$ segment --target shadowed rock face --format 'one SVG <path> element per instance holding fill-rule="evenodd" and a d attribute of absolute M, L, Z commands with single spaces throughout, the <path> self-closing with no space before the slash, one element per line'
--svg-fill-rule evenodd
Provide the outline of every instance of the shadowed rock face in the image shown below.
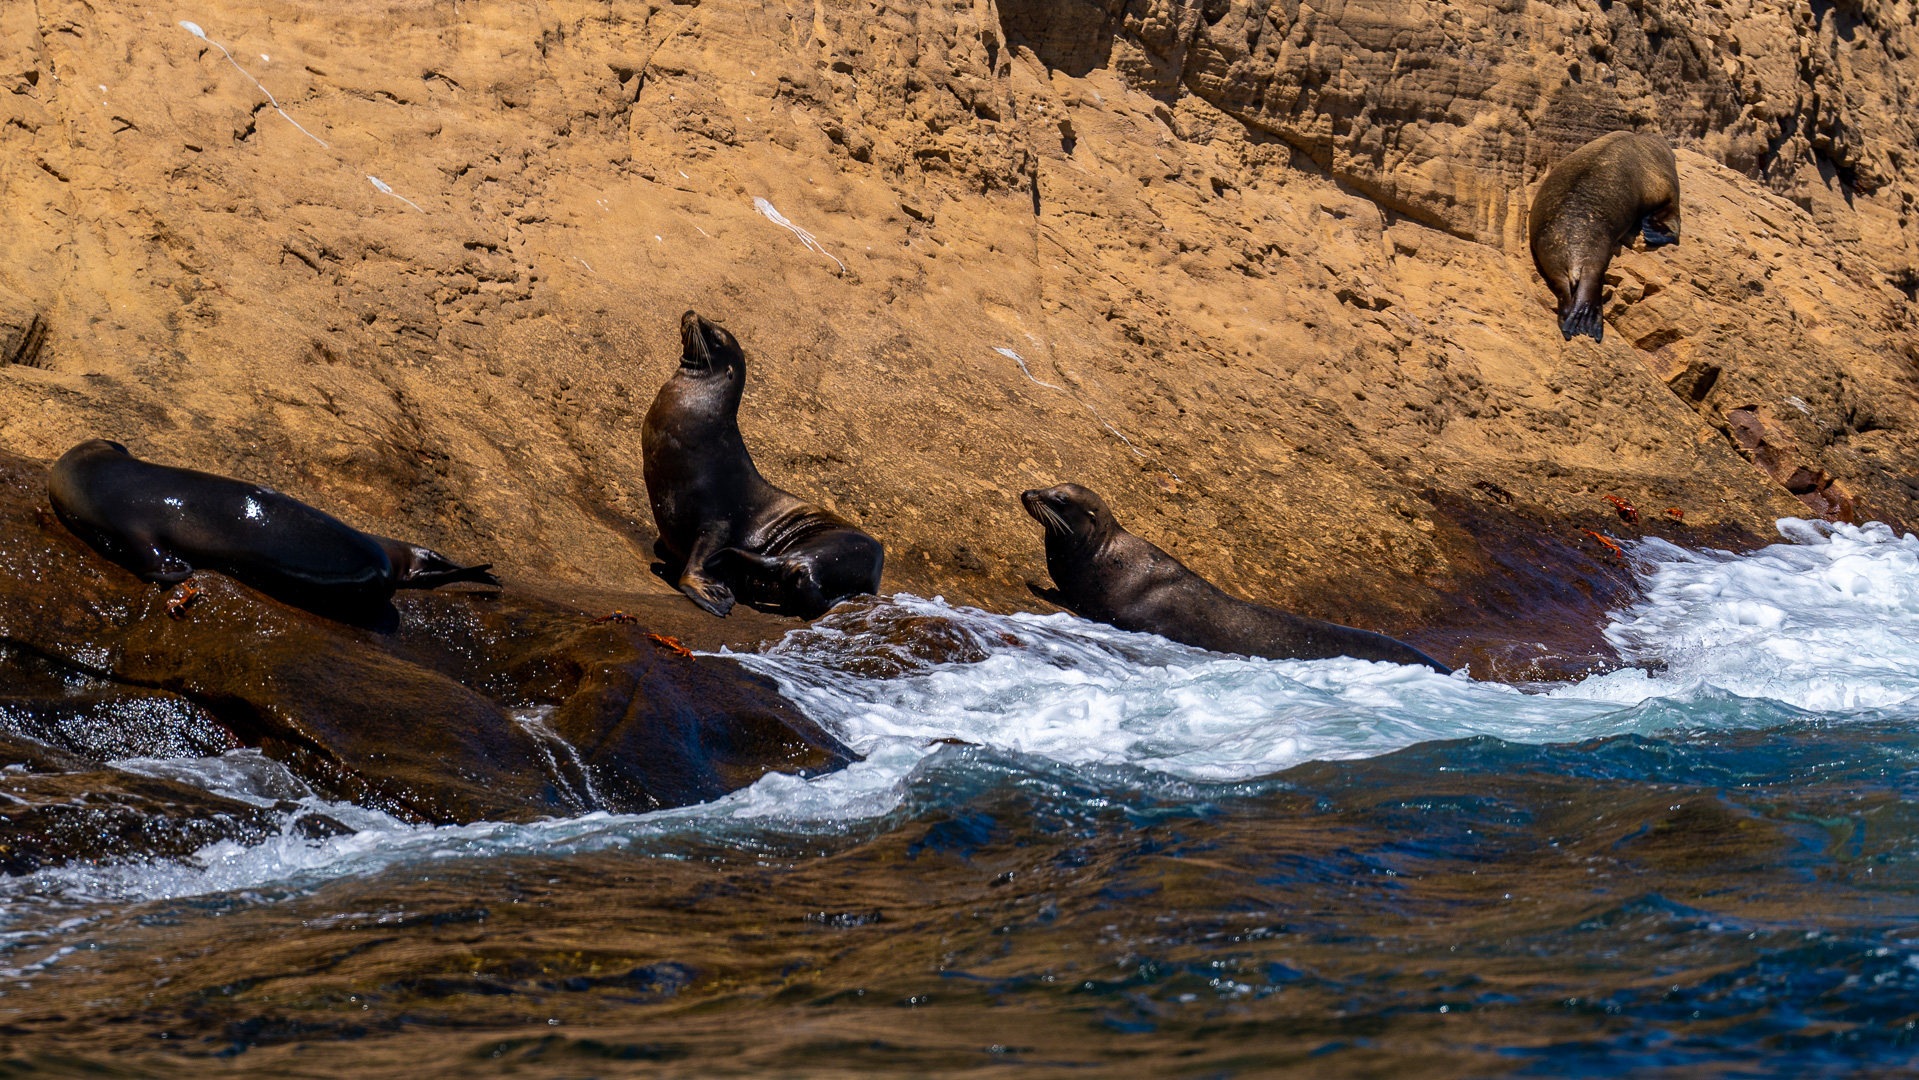
<path fill-rule="evenodd" d="M 677 364 L 677 316 L 691 306 L 723 320 L 759 357 L 740 423 L 766 479 L 843 515 L 888 545 L 884 589 L 1023 608 L 1044 561 L 1015 493 L 1075 478 L 1132 508 L 1130 526 L 1236 596 L 1405 639 L 1454 665 L 1497 653 L 1519 668 L 1608 653 L 1594 631 L 1631 578 L 1586 531 L 1735 546 L 1765 542 L 1785 514 L 1919 522 L 1919 402 L 1913 374 L 1919 226 L 1910 211 L 1919 36 L 1901 3 L 1436 0 L 1427 4 L 1086 0 L 950 6 L 822 0 L 807 19 L 765 5 L 399 4 L 367 0 L 267 9 L 225 0 L 170 14 L 114 0 L 0 6 L 0 361 L 0 447 L 47 459 L 87 436 L 116 438 L 152 460 L 254 479 L 376 531 L 497 565 L 503 577 L 649 597 L 652 534 L 637 437 L 648 394 Z M 1523 240 L 1532 186 L 1568 151 L 1615 128 L 1662 132 L 1676 149 L 1687 240 L 1676 248 L 1614 257 L 1604 298 L 1605 342 L 1561 342 Z M 172 21 L 186 14 L 273 93 L 296 129 L 220 51 Z M 1605 494 L 1656 509 L 1634 524 L 1614 517 Z"/>
<path fill-rule="evenodd" d="M 177 619 L 168 613 L 165 589 L 144 584 L 69 534 L 46 506 L 44 465 L 0 452 L 0 668 L 11 691 L 0 702 L 0 729 L 92 763 L 125 756 L 188 757 L 250 745 L 283 762 L 318 790 L 418 822 L 524 818 L 596 809 L 643 810 L 716 797 L 774 768 L 821 771 L 845 764 L 850 755 L 778 695 L 771 684 L 724 659 L 682 656 L 651 641 L 639 625 L 595 624 L 587 614 L 550 601 L 489 593 L 402 593 L 398 629 L 378 634 L 287 607 L 216 573 L 196 575 L 201 594 Z M 580 747 L 586 776 L 541 723 L 550 714 L 557 730 Z M 134 800 L 160 797 L 117 780 L 107 784 Z"/>

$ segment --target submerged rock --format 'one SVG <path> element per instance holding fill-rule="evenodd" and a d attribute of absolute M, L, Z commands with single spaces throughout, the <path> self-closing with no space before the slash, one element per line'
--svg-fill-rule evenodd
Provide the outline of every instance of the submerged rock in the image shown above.
<path fill-rule="evenodd" d="M 402 596 L 397 629 L 382 632 L 332 621 L 280 603 L 217 573 L 196 575 L 200 595 L 182 612 L 169 612 L 166 589 L 143 583 L 69 533 L 46 505 L 46 468 L 37 462 L 0 452 L 0 637 L 12 650 L 0 663 L 23 672 L 23 692 L 0 700 L 0 727 L 95 761 L 124 755 L 182 756 L 255 746 L 329 797 L 349 799 L 406 820 L 440 823 L 669 806 L 718 796 L 774 768 L 822 770 L 845 764 L 852 755 L 780 696 L 771 682 L 719 657 L 681 657 L 635 625 L 601 624 L 559 602 L 512 594 L 445 592 Z"/>
<path fill-rule="evenodd" d="M 176 781 L 91 765 L 84 757 L 15 736 L 0 735 L 0 873 L 19 874 L 75 861 L 122 861 L 184 857 L 219 839 L 255 844 L 281 831 L 276 810 L 219 795 Z"/>

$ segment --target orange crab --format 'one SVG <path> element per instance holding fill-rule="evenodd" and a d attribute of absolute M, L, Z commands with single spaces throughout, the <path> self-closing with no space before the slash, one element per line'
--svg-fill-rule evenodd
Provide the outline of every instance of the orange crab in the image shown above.
<path fill-rule="evenodd" d="M 1684 512 L 1681 508 L 1673 507 L 1668 507 L 1665 511 L 1666 515 L 1673 520 L 1683 522 L 1684 518 Z"/>
<path fill-rule="evenodd" d="M 187 618 L 187 610 L 203 593 L 190 579 L 182 582 L 167 599 L 166 605 L 169 618 L 180 620 Z"/>
<path fill-rule="evenodd" d="M 1595 531 L 1588 529 L 1581 530 L 1591 536 L 1617 556 L 1623 558 L 1625 554 L 1624 550 L 1619 545 L 1609 538 Z"/>
<path fill-rule="evenodd" d="M 648 633 L 644 635 L 659 648 L 680 657 L 692 657 L 692 652 L 688 649 L 676 638 L 655 633 Z"/>
<path fill-rule="evenodd" d="M 1639 515 L 1637 510 L 1630 502 L 1614 496 L 1605 495 L 1603 498 L 1612 503 L 1621 519 L 1630 524 L 1639 524 Z"/>
<path fill-rule="evenodd" d="M 608 614 L 592 620 L 594 625 L 609 623 L 624 624 L 637 624 L 639 620 L 621 610 L 616 610 Z"/>

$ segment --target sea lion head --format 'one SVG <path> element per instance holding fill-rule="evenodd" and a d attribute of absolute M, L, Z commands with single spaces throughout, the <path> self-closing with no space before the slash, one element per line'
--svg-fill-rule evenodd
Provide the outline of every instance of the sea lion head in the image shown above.
<path fill-rule="evenodd" d="M 1117 525 L 1111 511 L 1099 495 L 1079 484 L 1067 483 L 1044 489 L 1027 490 L 1020 498 L 1028 513 L 1044 527 L 1049 541 L 1064 541 L 1075 544 L 1084 544 L 1100 540 Z"/>
<path fill-rule="evenodd" d="M 687 310 L 681 319 L 683 350 L 680 367 L 694 372 L 709 373 L 744 369 L 744 354 L 736 339 L 722 326 L 701 316 L 695 311 Z"/>
<path fill-rule="evenodd" d="M 69 449 L 68 454 L 88 454 L 109 451 L 126 456 L 131 456 L 130 452 L 126 446 L 118 442 L 99 438 L 84 441 Z"/>

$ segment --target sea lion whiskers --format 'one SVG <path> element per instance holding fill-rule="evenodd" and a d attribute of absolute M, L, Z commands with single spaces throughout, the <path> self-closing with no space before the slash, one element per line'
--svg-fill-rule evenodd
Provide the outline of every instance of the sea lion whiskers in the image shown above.
<path fill-rule="evenodd" d="M 1027 505 L 1029 509 L 1047 531 L 1061 535 L 1068 535 L 1071 531 L 1058 512 L 1042 501 L 1037 500 Z"/>
<path fill-rule="evenodd" d="M 694 371 L 709 372 L 732 365 L 731 361 L 737 357 L 743 358 L 736 339 L 718 323 L 703 317 L 693 310 L 688 310 L 681 316 L 682 348 L 681 367 Z"/>
<path fill-rule="evenodd" d="M 1071 530 L 1060 515 L 1051 507 L 1041 503 L 1039 511 L 1044 526 L 1050 531 L 1060 534 L 1069 534 Z"/>
<path fill-rule="evenodd" d="M 1043 525 L 1050 545 L 1056 542 L 1074 547 L 1098 543 L 1112 521 L 1110 512 L 1097 494 L 1077 484 L 1067 483 L 1044 489 L 1035 489 L 1022 493 L 1021 502 L 1031 515 Z"/>
<path fill-rule="evenodd" d="M 1021 499 L 1023 507 L 1039 522 L 1046 533 L 1063 538 L 1072 536 L 1072 530 L 1061 515 L 1047 502 L 1047 492 L 1037 489 L 1022 492 Z"/>

